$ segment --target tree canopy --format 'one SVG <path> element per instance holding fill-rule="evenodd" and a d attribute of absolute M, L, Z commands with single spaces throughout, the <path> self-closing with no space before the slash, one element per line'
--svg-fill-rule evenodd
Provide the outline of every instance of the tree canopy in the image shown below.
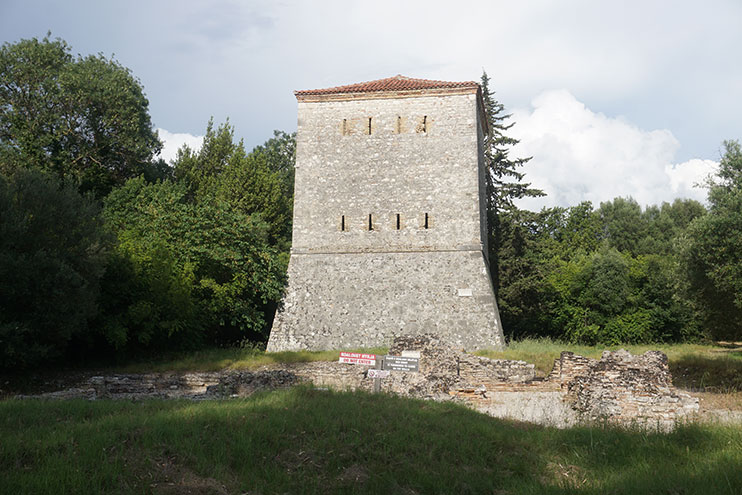
<path fill-rule="evenodd" d="M 724 141 L 725 150 L 717 174 L 707 180 L 709 208 L 709 214 L 692 221 L 684 238 L 683 254 L 689 285 L 689 293 L 703 316 L 706 328 L 716 339 L 742 339 L 742 148 L 738 141 Z"/>
<path fill-rule="evenodd" d="M 176 178 L 187 185 L 196 201 L 223 201 L 245 215 L 259 217 L 267 223 L 270 240 L 287 253 L 290 244 L 293 206 L 293 191 L 295 148 L 295 135 L 276 131 L 271 139 L 247 153 L 242 140 L 235 142 L 233 128 L 228 122 L 216 127 L 211 120 L 208 124 L 201 149 L 195 152 L 186 146 L 180 149 L 173 165 Z"/>
<path fill-rule="evenodd" d="M 522 182 L 525 176 L 519 169 L 532 158 L 510 158 L 510 148 L 518 143 L 517 139 L 507 136 L 506 132 L 513 126 L 514 122 L 506 123 L 512 115 L 504 113 L 505 106 L 495 99 L 495 92 L 489 88 L 489 77 L 484 70 L 481 79 L 481 89 L 488 129 L 483 142 L 486 189 L 487 215 L 488 257 L 495 293 L 500 291 L 500 261 L 499 256 L 502 232 L 501 213 L 514 208 L 514 200 L 525 197 L 544 196 L 543 191 L 530 187 L 529 183 Z"/>
<path fill-rule="evenodd" d="M 0 49 L 0 172 L 9 173 L 17 169 L 35 167 L 53 173 L 64 180 L 71 179 L 79 183 L 82 191 L 90 190 L 101 196 L 126 180 L 146 172 L 162 146 L 152 125 L 148 111 L 148 101 L 138 80 L 124 67 L 114 60 L 98 55 L 72 57 L 68 44 L 59 39 L 51 40 L 48 36 L 40 40 L 35 38 L 11 44 L 6 42 Z"/>

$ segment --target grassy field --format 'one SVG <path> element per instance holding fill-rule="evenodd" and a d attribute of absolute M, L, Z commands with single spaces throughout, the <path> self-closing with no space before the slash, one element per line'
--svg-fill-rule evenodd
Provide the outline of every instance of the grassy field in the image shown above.
<path fill-rule="evenodd" d="M 212 349 L 187 353 L 179 353 L 156 359 L 136 362 L 114 368 L 113 371 L 127 373 L 161 372 L 170 371 L 216 371 L 226 369 L 254 369 L 262 366 L 286 363 L 308 362 L 315 361 L 338 361 L 340 350 L 328 351 L 304 351 L 268 353 L 262 350 L 254 348 L 241 348 L 235 347 Z M 387 348 L 371 348 L 367 349 L 353 349 L 347 351 L 380 354 L 386 353 Z"/>
<path fill-rule="evenodd" d="M 682 425 L 670 434 L 606 427 L 586 427 L 560 430 L 494 419 L 457 405 L 357 393 L 322 391 L 302 387 L 257 395 L 249 399 L 200 402 L 172 401 L 76 401 L 0 400 L 0 493 L 145 493 L 166 494 L 377 493 L 610 494 L 742 494 L 742 429 L 741 425 L 701 424 Z M 676 385 L 696 391 L 709 408 L 742 410 L 742 348 L 738 345 L 679 345 L 626 346 L 634 354 L 657 348 L 667 353 Z M 134 363 L 105 370 L 110 372 L 205 371 L 228 368 L 251 369 L 265 365 L 337 359 L 339 351 L 268 353 L 255 349 L 218 349 Z M 513 342 L 505 351 L 478 353 L 494 358 L 519 359 L 534 363 L 546 375 L 563 349 L 597 359 L 604 348 L 569 345 L 542 339 Z M 362 350 L 383 355 L 385 348 Z"/>
<path fill-rule="evenodd" d="M 242 400 L 199 402 L 169 401 L 66 401 L 0 400 L 0 493 L 153 493 L 157 494 L 204 493 L 369 493 L 606 494 L 742 494 L 742 428 L 713 425 L 687 425 L 665 434 L 613 428 L 578 428 L 560 430 L 498 420 L 453 404 L 405 399 L 384 395 L 320 391 L 304 387 L 267 393 Z"/>

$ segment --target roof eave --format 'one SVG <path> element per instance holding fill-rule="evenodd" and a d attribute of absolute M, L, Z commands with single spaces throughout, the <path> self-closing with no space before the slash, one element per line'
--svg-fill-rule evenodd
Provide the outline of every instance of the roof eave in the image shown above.
<path fill-rule="evenodd" d="M 295 91 L 294 94 L 298 101 L 303 102 L 314 102 L 335 101 L 354 100 L 373 99 L 396 98 L 431 96 L 459 95 L 464 94 L 474 94 L 479 92 L 479 87 L 472 87 L 435 88 L 373 91 L 355 92 L 316 93 L 311 91 Z"/>

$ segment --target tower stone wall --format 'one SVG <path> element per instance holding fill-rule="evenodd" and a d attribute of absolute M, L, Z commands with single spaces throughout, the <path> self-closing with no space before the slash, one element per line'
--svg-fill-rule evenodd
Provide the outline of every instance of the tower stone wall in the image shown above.
<path fill-rule="evenodd" d="M 456 87 L 427 87 L 439 82 L 396 77 L 376 82 L 383 89 L 400 80 L 413 88 L 398 90 L 368 90 L 368 83 L 318 92 L 298 92 L 298 125 L 293 234 L 288 286 L 271 333 L 268 350 L 354 348 L 387 345 L 397 336 L 434 333 L 451 345 L 468 349 L 502 347 L 502 329 L 487 267 L 482 144 L 484 124 L 479 87 L 474 83 Z"/>

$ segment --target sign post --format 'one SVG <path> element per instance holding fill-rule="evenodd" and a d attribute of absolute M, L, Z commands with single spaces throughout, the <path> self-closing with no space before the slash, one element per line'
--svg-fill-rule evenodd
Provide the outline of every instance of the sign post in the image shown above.
<path fill-rule="evenodd" d="M 374 391 L 375 393 L 379 393 L 381 388 L 381 377 L 379 376 L 375 376 L 374 379 Z M 376 360 L 376 364 L 375 369 L 378 370 L 382 370 L 383 368 L 383 363 L 384 359 L 382 356 L 381 358 Z"/>
<path fill-rule="evenodd" d="M 381 390 L 381 380 L 388 377 L 392 371 L 419 372 L 419 356 L 393 356 L 389 355 L 385 356 L 378 356 L 374 354 L 357 353 L 349 352 L 340 352 L 339 363 L 366 365 L 374 368 L 367 370 L 367 377 L 374 379 L 374 392 L 378 394 Z"/>

